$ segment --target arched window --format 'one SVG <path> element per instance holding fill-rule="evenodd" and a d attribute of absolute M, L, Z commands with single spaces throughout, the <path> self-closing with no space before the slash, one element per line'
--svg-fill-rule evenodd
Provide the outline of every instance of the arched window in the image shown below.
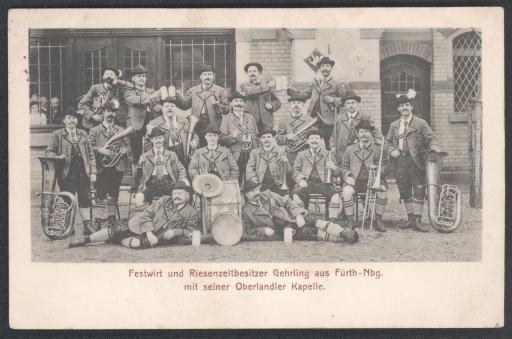
<path fill-rule="evenodd" d="M 454 84 L 454 109 L 455 113 L 463 113 L 467 111 L 471 99 L 479 99 L 481 92 L 481 40 L 480 33 L 472 31 L 460 35 L 453 40 L 453 62 Z"/>

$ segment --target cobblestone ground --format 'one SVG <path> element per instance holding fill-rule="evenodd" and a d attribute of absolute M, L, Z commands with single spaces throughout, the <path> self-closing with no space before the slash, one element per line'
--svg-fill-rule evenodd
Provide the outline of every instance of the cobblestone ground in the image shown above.
<path fill-rule="evenodd" d="M 399 229 L 406 221 L 405 211 L 398 201 L 398 191 L 396 185 L 391 184 L 389 190 L 389 201 L 384 220 L 388 228 L 387 233 L 369 232 L 362 232 L 359 243 L 352 245 L 311 241 L 298 241 L 291 244 L 285 244 L 279 241 L 241 243 L 232 247 L 224 247 L 213 244 L 204 244 L 199 247 L 183 246 L 160 247 L 144 250 L 133 250 L 110 244 L 99 244 L 73 249 L 67 249 L 68 240 L 50 241 L 44 236 L 40 224 L 39 198 L 32 194 L 31 218 L 32 222 L 32 259 L 36 262 L 204 262 L 420 262 L 477 261 L 481 260 L 482 216 L 481 210 L 472 209 L 468 205 L 469 195 L 463 192 L 463 220 L 458 230 L 450 234 L 439 233 L 432 229 L 430 233 L 419 233 L 409 229 Z M 128 193 L 124 193 L 122 198 L 126 202 Z M 423 222 L 427 222 L 425 206 Z M 121 209 L 122 215 L 126 215 L 125 210 Z M 77 231 L 82 231 L 79 223 Z"/>

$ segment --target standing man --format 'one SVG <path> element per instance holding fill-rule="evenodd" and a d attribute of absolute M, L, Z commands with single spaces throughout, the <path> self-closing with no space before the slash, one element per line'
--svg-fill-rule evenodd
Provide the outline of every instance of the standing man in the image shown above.
<path fill-rule="evenodd" d="M 249 159 L 250 150 L 257 148 L 257 140 L 258 128 L 253 115 L 244 112 L 245 97 L 241 93 L 237 92 L 230 98 L 231 112 L 223 118 L 220 129 L 221 133 L 221 143 L 227 146 L 232 154 L 237 163 L 240 173 L 245 173 L 247 163 Z M 239 178 L 239 183 L 243 184 L 243 174 Z"/>
<path fill-rule="evenodd" d="M 345 109 L 346 113 L 338 114 L 335 125 L 335 131 L 331 136 L 329 144 L 332 152 L 336 155 L 336 160 L 340 164 L 347 146 L 357 143 L 358 139 L 358 134 L 355 126 L 362 121 L 368 121 L 372 126 L 372 132 L 373 141 L 377 144 L 381 144 L 383 137 L 379 130 L 375 128 L 373 118 L 368 114 L 359 111 L 359 105 L 361 101 L 361 97 L 354 92 L 349 90 L 341 100 L 341 104 Z"/>
<path fill-rule="evenodd" d="M 343 180 L 345 184 L 343 188 L 343 206 L 351 228 L 356 227 L 354 213 L 354 195 L 367 192 L 368 180 L 371 165 L 378 166 L 379 162 L 381 146 L 374 143 L 372 139 L 372 133 L 373 127 L 370 121 L 366 120 L 361 120 L 355 128 L 358 134 L 358 143 L 348 146 L 343 156 L 341 168 Z M 376 191 L 375 212 L 375 227 L 377 231 L 385 232 L 386 228 L 382 221 L 382 217 L 387 203 L 387 184 L 385 180 L 388 161 L 385 151 L 382 156 L 380 189 Z"/>
<path fill-rule="evenodd" d="M 195 177 L 201 174 L 209 173 L 217 176 L 223 180 L 238 180 L 239 176 L 239 169 L 235 159 L 230 150 L 225 147 L 219 145 L 218 142 L 220 131 L 211 125 L 206 131 L 205 138 L 208 144 L 204 147 L 200 148 L 193 153 L 188 169 L 191 180 L 194 180 Z"/>
<path fill-rule="evenodd" d="M 50 99 L 50 121 L 53 123 L 57 123 L 61 121 L 62 121 L 63 115 L 62 117 L 61 103 L 59 97 L 54 97 Z"/>
<path fill-rule="evenodd" d="M 105 103 L 110 102 L 115 99 L 119 101 L 123 95 L 123 91 L 129 87 L 132 87 L 130 83 L 118 79 L 120 71 L 110 67 L 104 69 L 102 80 L 102 83 L 92 85 L 86 94 L 81 99 L 78 104 L 78 110 L 82 115 L 82 125 L 85 129 L 89 129 L 100 124 L 104 118 L 102 108 Z"/>
<path fill-rule="evenodd" d="M 299 240 L 320 240 L 334 242 L 346 242 L 350 244 L 357 242 L 359 237 L 355 231 L 340 226 L 334 223 L 318 219 L 309 213 L 301 206 L 287 196 L 282 196 L 268 190 L 262 191 L 258 182 L 248 181 L 244 186 L 242 191 L 245 195 L 245 202 L 242 212 L 245 227 L 248 233 L 270 238 L 277 234 L 282 235 L 285 228 L 289 227 L 296 231 L 295 237 Z"/>
<path fill-rule="evenodd" d="M 175 153 L 164 148 L 165 132 L 156 126 L 152 130 L 148 138 L 152 144 L 152 149 L 145 153 L 141 156 L 138 165 L 138 170 L 142 172 L 142 177 L 139 186 L 136 201 L 140 201 L 143 196 L 145 202 L 151 204 L 153 200 L 164 195 L 170 195 L 171 190 L 178 180 L 182 180 L 189 185 L 186 170 L 179 160 Z"/>
<path fill-rule="evenodd" d="M 245 83 L 241 85 L 241 90 L 246 96 L 246 110 L 252 114 L 257 124 L 258 130 L 270 129 L 274 127 L 274 113 L 280 109 L 281 103 L 272 90 L 275 86 L 275 81 L 268 82 L 261 79 L 261 74 L 263 70 L 263 66 L 255 61 L 244 66 L 244 69 L 249 78 L 249 82 Z"/>
<path fill-rule="evenodd" d="M 77 195 L 79 210 L 82 219 L 85 235 L 95 231 L 91 225 L 90 214 L 89 209 L 91 205 L 89 194 L 90 190 L 90 184 L 96 182 L 96 163 L 93 149 L 89 143 L 87 134 L 84 130 L 77 129 L 78 121 L 81 115 L 71 107 L 65 112 L 63 120 L 64 128 L 56 130 L 51 134 L 50 141 L 47 147 L 46 154 L 64 160 L 59 169 L 57 178 L 60 191 L 66 191 Z"/>
<path fill-rule="evenodd" d="M 149 248 L 159 245 L 166 245 L 183 238 L 188 239 L 192 231 L 198 229 L 199 220 L 197 212 L 189 203 L 190 193 L 190 187 L 179 181 L 172 191 L 172 196 L 164 196 L 149 206 L 140 214 L 134 217 L 128 222 L 124 222 L 117 225 L 112 225 L 105 229 L 100 230 L 88 236 L 76 239 L 68 244 L 70 248 L 83 246 L 89 243 L 108 242 L 118 243 L 125 247 L 139 249 Z"/>
<path fill-rule="evenodd" d="M 152 146 L 151 142 L 149 140 L 149 134 L 154 127 L 158 127 L 164 131 L 165 133 L 164 147 L 176 153 L 180 162 L 184 165 L 188 163 L 190 155 L 186 155 L 186 144 L 188 141 L 188 135 L 190 133 L 190 121 L 181 114 L 172 100 L 168 97 L 162 101 L 162 115 L 150 121 L 146 128 L 147 132 L 144 141 L 144 151 L 146 152 L 150 150 Z M 195 133 L 191 140 L 190 150 L 195 150 L 199 143 L 199 138 Z"/>
<path fill-rule="evenodd" d="M 195 126 L 194 131 L 199 135 L 199 146 L 202 147 L 206 145 L 206 141 L 204 137 L 207 127 L 212 125 L 216 128 L 220 127 L 222 116 L 229 112 L 229 107 L 224 88 L 214 84 L 214 68 L 210 65 L 203 65 L 199 72 L 201 81 L 200 85 L 190 88 L 184 98 L 174 90 L 169 90 L 169 94 L 175 101 L 178 107 L 183 110 L 191 108 L 191 124 Z"/>
<path fill-rule="evenodd" d="M 116 222 L 116 208 L 119 195 L 119 189 L 123 175 L 129 165 L 127 155 L 128 142 L 124 138 L 114 142 L 120 147 L 119 152 L 119 159 L 116 165 L 109 167 L 103 167 L 103 160 L 107 161 L 116 155 L 113 151 L 104 147 L 105 143 L 114 135 L 123 131 L 123 128 L 115 124 L 115 120 L 119 107 L 113 102 L 107 102 L 103 107 L 103 122 L 99 125 L 90 129 L 89 134 L 89 142 L 94 150 L 97 161 L 97 202 L 95 206 L 95 210 L 96 224 L 98 228 L 104 228 Z"/>
<path fill-rule="evenodd" d="M 390 154 L 395 171 L 395 175 L 400 194 L 400 199 L 404 202 L 406 211 L 408 215 L 408 222 L 406 227 L 411 227 L 417 231 L 424 232 L 428 232 L 430 227 L 421 223 L 421 218 L 425 195 L 425 166 L 424 151 L 429 150 L 440 152 L 441 150 L 437 143 L 436 136 L 426 121 L 412 114 L 413 107 L 412 99 L 405 95 L 400 95 L 397 101 L 397 108 L 401 115 L 400 119 L 392 122 L 386 139 L 390 145 Z"/>
<path fill-rule="evenodd" d="M 335 186 L 327 180 L 329 170 L 332 181 L 334 176 L 339 174 L 339 169 L 334 162 L 328 151 L 322 146 L 322 132 L 315 128 L 313 128 L 307 132 L 307 142 L 310 148 L 299 152 L 293 166 L 296 174 L 294 180 L 296 184 L 295 192 L 292 198 L 301 203 L 307 210 L 309 205 L 309 197 L 312 193 L 324 195 L 329 204 L 329 220 L 335 220 L 341 213 L 341 199 Z"/>
<path fill-rule="evenodd" d="M 303 114 L 303 109 L 306 99 L 301 96 L 296 96 L 294 97 L 290 97 L 288 100 L 292 109 L 290 115 L 285 118 L 280 120 L 276 137 L 277 144 L 283 146 L 287 146 L 286 149 L 289 163 L 293 165 L 298 152 L 299 152 L 309 147 L 306 141 L 306 132 L 303 132 L 302 138 L 299 137 L 298 132 L 306 130 L 314 126 L 313 119 L 311 116 Z"/>
<path fill-rule="evenodd" d="M 325 132 L 326 140 L 326 147 L 329 148 L 329 139 L 332 133 L 335 120 L 335 107 L 341 105 L 341 98 L 345 95 L 346 89 L 345 85 L 334 80 L 331 75 L 332 69 L 335 62 L 328 57 L 324 57 L 317 63 L 320 70 L 320 77 L 314 79 L 310 88 L 303 90 L 299 90 L 292 88 L 287 89 L 288 95 L 294 97 L 299 96 L 305 99 L 311 99 L 308 108 L 308 113 L 312 118 L 319 117 L 317 127 Z"/>
<path fill-rule="evenodd" d="M 246 169 L 246 181 L 251 181 L 261 183 L 261 191 L 270 190 L 281 195 L 289 195 L 288 189 L 282 189 L 282 184 L 286 182 L 285 177 L 292 175 L 293 169 L 290 165 L 284 149 L 276 145 L 274 137 L 277 133 L 273 130 L 264 130 L 259 133 L 259 138 L 261 146 L 251 151 Z"/>

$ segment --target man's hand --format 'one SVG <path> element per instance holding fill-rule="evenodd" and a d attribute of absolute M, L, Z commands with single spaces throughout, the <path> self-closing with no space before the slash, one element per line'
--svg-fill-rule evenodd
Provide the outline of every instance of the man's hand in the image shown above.
<path fill-rule="evenodd" d="M 92 119 L 98 122 L 102 122 L 103 120 L 103 115 L 101 114 L 96 114 L 92 116 Z"/>
<path fill-rule="evenodd" d="M 348 178 L 344 181 L 349 185 L 355 186 L 353 185 L 355 185 L 355 181 L 353 177 L 346 177 Z"/>
<path fill-rule="evenodd" d="M 234 131 L 233 133 L 233 137 L 234 139 L 238 139 L 239 135 L 240 137 L 240 132 L 238 131 Z"/>
<path fill-rule="evenodd" d="M 325 96 L 322 97 L 322 99 L 323 101 L 331 104 L 335 102 L 335 98 L 334 97 L 325 95 Z"/>
<path fill-rule="evenodd" d="M 127 152 L 127 151 L 126 147 L 123 147 L 119 150 L 120 154 L 126 154 Z"/>
<path fill-rule="evenodd" d="M 151 247 L 154 247 L 158 242 L 158 238 L 150 231 L 149 230 L 146 234 L 146 235 Z"/>
<path fill-rule="evenodd" d="M 168 229 L 168 230 L 164 232 L 162 236 L 165 240 L 169 240 L 173 238 L 174 237 L 174 233 L 173 229 Z"/>
<path fill-rule="evenodd" d="M 298 187 L 304 188 L 308 186 L 306 185 L 308 185 L 306 180 L 302 179 L 301 179 L 298 184 L 300 186 Z"/>
<path fill-rule="evenodd" d="M 396 149 L 392 151 L 391 151 L 390 155 L 394 158 L 396 158 L 400 156 L 400 151 Z"/>
<path fill-rule="evenodd" d="M 327 161 L 326 164 L 326 168 L 332 170 L 336 170 L 336 164 L 332 161 Z"/>
<path fill-rule="evenodd" d="M 63 159 L 61 160 L 66 159 L 66 155 L 62 154 L 55 157 L 58 159 Z"/>
<path fill-rule="evenodd" d="M 97 182 L 96 181 L 96 173 L 95 175 L 94 173 L 90 175 L 90 181 L 93 183 Z"/>
<path fill-rule="evenodd" d="M 286 138 L 289 140 L 295 140 L 297 139 L 297 135 L 293 133 L 288 133 L 290 134 L 287 134 Z"/>
<path fill-rule="evenodd" d="M 306 223 L 302 215 L 300 214 L 296 216 L 296 222 L 298 227 L 301 228 L 304 226 L 305 226 Z"/>
<path fill-rule="evenodd" d="M 437 153 L 441 152 L 441 148 L 439 146 L 435 145 L 434 144 L 431 148 L 431 150 Z"/>
<path fill-rule="evenodd" d="M 109 156 L 113 155 L 113 152 L 110 150 L 104 147 L 102 147 L 98 149 L 98 151 L 99 153 L 104 155 Z"/>
<path fill-rule="evenodd" d="M 265 108 L 268 110 L 272 110 L 273 108 L 272 104 L 268 102 L 265 103 Z"/>

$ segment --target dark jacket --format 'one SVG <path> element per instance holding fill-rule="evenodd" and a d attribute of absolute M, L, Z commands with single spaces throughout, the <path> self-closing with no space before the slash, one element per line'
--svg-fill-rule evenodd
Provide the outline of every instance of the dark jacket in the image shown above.
<path fill-rule="evenodd" d="M 248 82 L 241 85 L 241 90 L 246 96 L 245 109 L 253 115 L 258 126 L 264 129 L 268 129 L 274 127 L 274 113 L 280 109 L 281 105 L 280 101 L 268 85 L 267 81 L 261 81 L 259 85 L 256 85 L 251 82 Z M 265 106 L 266 103 L 270 103 L 272 107 L 269 111 Z"/>
<path fill-rule="evenodd" d="M 124 91 L 124 98 L 128 107 L 129 126 L 131 126 L 137 131 L 141 130 L 148 113 L 149 115 L 149 120 L 156 118 L 161 109 L 160 104 L 160 97 L 154 96 L 155 90 L 150 88 L 145 88 L 143 91 L 135 87 L 131 87 Z"/>
<path fill-rule="evenodd" d="M 317 170 L 322 182 L 327 182 L 327 173 L 326 164 L 329 158 L 329 151 L 322 147 L 316 156 L 314 156 L 309 148 L 298 153 L 293 166 L 296 174 L 294 180 L 297 184 L 301 179 L 307 180 L 312 172 L 314 166 L 316 166 Z M 332 171 L 331 176 L 333 177 L 339 173 L 339 168 Z M 335 163 L 334 155 L 330 158 Z"/>
<path fill-rule="evenodd" d="M 230 180 L 228 179 L 238 180 L 239 174 L 239 170 L 236 161 L 231 153 L 226 147 L 218 146 L 215 152 L 215 164 L 221 179 L 224 180 Z M 190 177 L 192 180 L 198 175 L 208 173 L 209 163 L 210 165 L 209 152 L 208 147 L 202 147 L 194 152 L 188 167 Z"/>
<path fill-rule="evenodd" d="M 343 157 L 341 168 L 341 174 L 344 182 L 349 176 L 356 180 L 362 167 L 363 161 L 368 171 L 369 171 L 372 164 L 378 166 L 380 156 L 381 146 L 374 143 L 371 143 L 369 147 L 364 150 L 361 148 L 359 143 L 357 143 L 347 147 Z M 386 149 L 386 144 L 385 144 L 382 158 L 381 177 L 381 181 L 385 181 L 385 177 L 388 170 L 388 153 Z"/>
<path fill-rule="evenodd" d="M 162 159 L 164 163 L 164 166 L 170 177 L 171 177 L 174 183 L 181 179 L 184 179 L 188 181 L 187 176 L 186 170 L 179 160 L 175 152 L 163 149 Z M 140 181 L 138 192 L 144 193 L 146 189 L 146 185 L 153 173 L 155 168 L 155 155 L 152 149 L 141 156 L 137 167 L 142 170 L 143 175 Z"/>
<path fill-rule="evenodd" d="M 261 147 L 252 150 L 250 154 L 246 169 L 246 180 L 262 182 L 267 168 L 267 162 L 270 169 L 270 173 L 277 185 L 283 184 L 283 162 L 287 169 L 287 175 L 293 175 L 293 169 L 289 163 L 285 152 L 283 148 L 279 146 L 274 146 L 269 153 L 267 152 Z"/>
<path fill-rule="evenodd" d="M 251 139 L 251 144 L 249 150 L 256 148 L 258 144 L 257 133 L 258 135 L 258 129 L 253 116 L 248 113 L 243 112 L 243 118 L 240 119 L 232 112 L 223 117 L 220 129 L 221 133 L 219 142 L 229 148 L 235 159 L 238 161 L 241 152 L 242 142 L 242 135 L 244 132 L 248 134 Z M 240 135 L 236 138 L 233 137 L 233 132 L 238 131 Z"/>

